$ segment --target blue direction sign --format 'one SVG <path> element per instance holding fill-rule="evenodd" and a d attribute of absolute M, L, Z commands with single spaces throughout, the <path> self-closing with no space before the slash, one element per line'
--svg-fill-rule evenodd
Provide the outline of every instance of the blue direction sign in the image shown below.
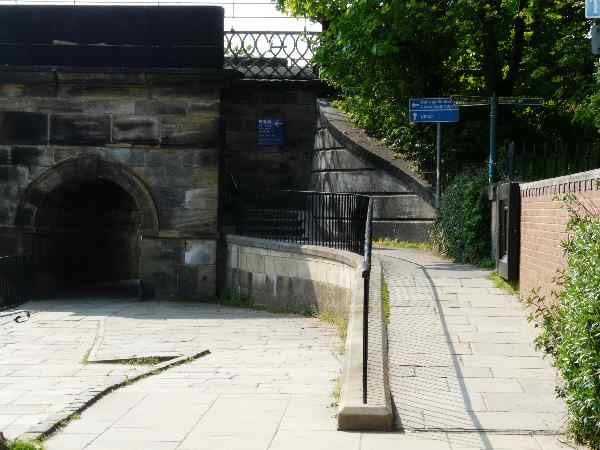
<path fill-rule="evenodd" d="M 585 17 L 588 18 L 600 18 L 600 0 L 586 0 L 585 3 Z"/>
<path fill-rule="evenodd" d="M 283 127 L 284 123 L 281 119 L 273 118 L 258 119 L 257 129 L 258 145 L 263 145 L 267 146 L 272 145 L 282 145 L 284 140 L 283 135 Z"/>
<path fill-rule="evenodd" d="M 410 121 L 416 123 L 430 123 L 455 122 L 459 122 L 459 107 L 451 98 L 414 98 L 410 99 L 409 108 Z"/>

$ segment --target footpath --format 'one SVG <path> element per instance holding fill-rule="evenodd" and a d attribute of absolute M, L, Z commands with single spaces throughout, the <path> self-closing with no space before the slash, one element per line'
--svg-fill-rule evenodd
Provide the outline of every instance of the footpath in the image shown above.
<path fill-rule="evenodd" d="M 397 249 L 376 251 L 383 264 L 385 278 L 389 287 L 391 305 L 390 322 L 388 327 L 390 380 L 396 418 L 396 428 L 431 442 L 415 448 L 432 449 L 553 449 L 572 448 L 560 443 L 564 440 L 560 434 L 566 417 L 565 405 L 555 397 L 556 372 L 549 359 L 535 349 L 533 341 L 536 335 L 535 327 L 527 321 L 527 312 L 517 297 L 495 287 L 489 278 L 490 272 L 472 266 L 455 264 L 421 250 Z"/>
<path fill-rule="evenodd" d="M 548 450 L 569 449 L 560 433 L 567 415 L 563 403 L 555 398 L 555 369 L 532 345 L 536 332 L 518 298 L 494 287 L 487 271 L 465 265 L 457 265 L 420 250 L 377 250 L 390 291 L 391 311 L 388 328 L 390 381 L 396 416 L 396 431 L 385 433 L 337 432 L 334 394 L 342 366 L 339 337 L 333 327 L 311 318 L 205 304 L 184 304 L 157 301 L 144 303 L 93 298 L 32 302 L 24 306 L 36 312 L 28 323 L 3 327 L 0 339 L 0 428 L 13 438 L 62 412 L 67 412 L 93 393 L 121 378 L 126 380 L 158 364 L 148 359 L 145 366 L 125 362 L 127 358 L 183 355 L 207 349 L 210 353 L 107 394 L 46 442 L 46 450 L 292 450 L 296 449 L 327 450 L 475 450 L 479 449 Z"/>

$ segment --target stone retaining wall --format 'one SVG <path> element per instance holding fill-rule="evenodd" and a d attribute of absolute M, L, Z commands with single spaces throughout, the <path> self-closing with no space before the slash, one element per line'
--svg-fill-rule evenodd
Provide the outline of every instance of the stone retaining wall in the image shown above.
<path fill-rule="evenodd" d="M 2 253 L 8 254 L 21 250 L 27 251 L 44 240 L 44 226 L 36 212 L 56 190 L 79 179 L 89 182 L 99 179 L 111 181 L 133 198 L 141 216 L 141 238 L 133 250 L 140 253 L 139 277 L 154 290 L 171 294 L 180 293 L 209 297 L 215 294 L 219 159 L 221 143 L 221 89 L 228 77 L 226 72 L 180 71 L 47 70 L 3 69 L 0 73 L 0 218 Z"/>
<path fill-rule="evenodd" d="M 561 244 L 567 237 L 566 226 L 569 216 L 563 200 L 564 194 L 573 194 L 580 201 L 595 211 L 600 210 L 600 191 L 598 183 L 600 179 L 599 169 L 562 177 L 521 184 L 521 228 L 520 261 L 520 292 L 521 298 L 527 298 L 533 289 L 539 289 L 541 295 L 549 299 L 552 290 L 556 288 L 554 280 L 559 269 L 564 268 L 565 264 Z"/>
<path fill-rule="evenodd" d="M 352 293 L 361 279 L 361 271 L 362 257 L 351 253 L 314 246 L 301 246 L 260 239 L 227 235 L 226 290 L 245 298 L 251 298 L 255 304 L 275 309 L 288 310 L 304 313 L 323 311 L 337 315 L 347 316 L 350 308 Z"/>
<path fill-rule="evenodd" d="M 226 291 L 252 299 L 254 303 L 277 310 L 289 310 L 301 312 L 323 312 L 348 318 L 347 336 L 345 344 L 345 360 L 338 416 L 338 428 L 342 430 L 389 430 L 393 423 L 393 415 L 387 370 L 387 334 L 382 301 L 382 272 L 380 262 L 374 258 L 369 288 L 369 328 L 367 378 L 367 403 L 363 403 L 363 341 L 364 293 L 365 285 L 362 273 L 363 256 L 344 251 L 315 246 L 306 246 L 232 235 L 227 235 Z"/>
<path fill-rule="evenodd" d="M 387 237 L 411 241 L 428 241 L 428 229 L 436 215 L 431 187 L 414 173 L 409 163 L 399 159 L 395 159 L 393 153 L 352 125 L 345 114 L 331 107 L 326 101 L 318 100 L 319 119 L 315 137 L 312 170 L 312 188 L 317 191 L 330 192 L 347 192 L 367 194 L 376 200 L 373 221 L 374 239 Z"/>
<path fill-rule="evenodd" d="M 226 150 L 225 157 L 226 167 L 243 192 L 286 189 L 306 189 L 309 184 L 310 161 L 317 114 L 316 105 L 317 92 L 321 89 L 319 82 L 299 81 L 269 81 L 236 80 L 223 96 Z M 267 118 L 280 119 L 283 123 L 283 145 L 259 145 L 257 138 L 257 130 L 258 120 Z"/>

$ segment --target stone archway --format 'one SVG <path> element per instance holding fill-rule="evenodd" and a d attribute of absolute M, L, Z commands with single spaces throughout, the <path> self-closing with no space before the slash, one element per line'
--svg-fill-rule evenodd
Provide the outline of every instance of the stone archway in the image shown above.
<path fill-rule="evenodd" d="M 48 195 L 65 183 L 78 182 L 86 180 L 103 180 L 114 183 L 130 195 L 136 204 L 141 217 L 140 232 L 144 235 L 156 235 L 159 229 L 158 214 L 152 195 L 142 180 L 130 169 L 125 165 L 101 159 L 98 155 L 88 155 L 79 157 L 66 159 L 57 164 L 31 182 L 21 197 L 15 221 L 15 226 L 35 230 L 40 226 L 37 222 L 37 215 Z"/>
<path fill-rule="evenodd" d="M 38 278 L 36 282 L 43 291 L 83 286 L 139 278 L 140 262 L 139 240 L 141 235 L 156 236 L 159 228 L 158 215 L 154 201 L 148 189 L 140 178 L 124 165 L 104 160 L 97 155 L 91 155 L 65 160 L 54 166 L 31 183 L 22 196 L 17 215 L 15 225 L 34 236 L 34 256 L 36 261 Z"/>

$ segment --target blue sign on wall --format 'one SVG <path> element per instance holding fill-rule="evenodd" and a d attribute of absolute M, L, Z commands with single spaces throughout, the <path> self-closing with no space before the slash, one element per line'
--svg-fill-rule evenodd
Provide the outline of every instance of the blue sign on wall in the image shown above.
<path fill-rule="evenodd" d="M 459 108 L 453 100 L 449 98 L 415 98 L 410 99 L 409 108 L 410 121 L 416 123 L 459 122 Z"/>
<path fill-rule="evenodd" d="M 263 119 L 259 119 L 257 126 L 258 145 L 282 145 L 284 140 L 283 137 L 283 127 L 284 123 L 281 119 L 273 118 L 265 118 Z"/>
<path fill-rule="evenodd" d="M 600 0 L 586 0 L 585 3 L 585 17 L 588 18 L 600 18 Z"/>

